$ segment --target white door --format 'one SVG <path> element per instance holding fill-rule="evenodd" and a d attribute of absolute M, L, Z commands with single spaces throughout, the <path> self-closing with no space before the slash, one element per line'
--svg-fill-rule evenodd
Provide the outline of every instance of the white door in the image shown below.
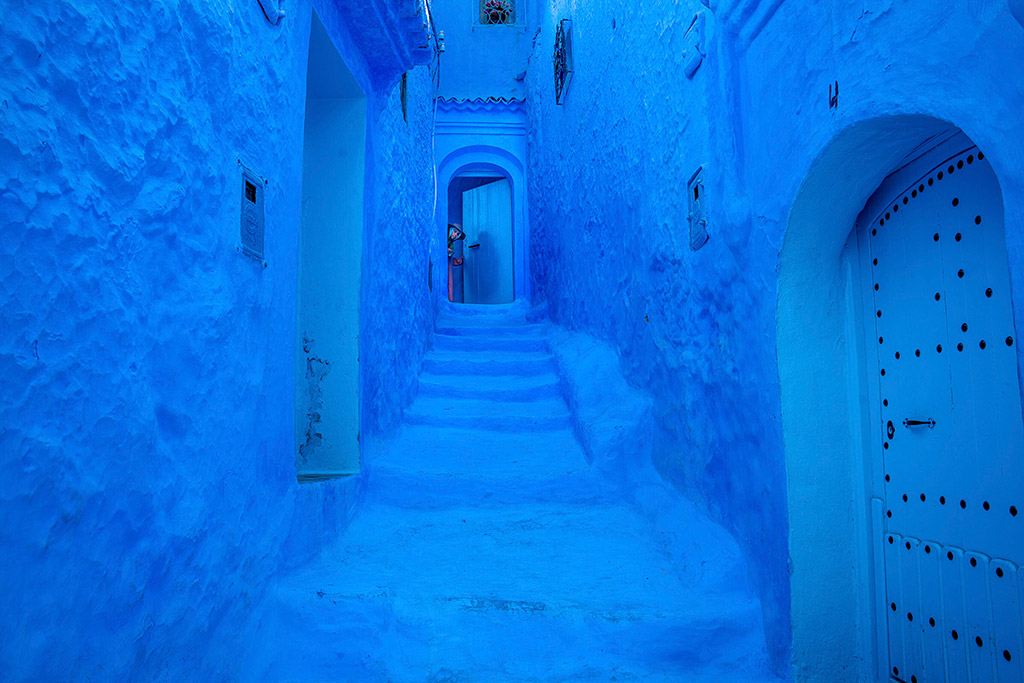
<path fill-rule="evenodd" d="M 883 499 L 882 529 L 876 529 L 876 591 L 884 596 L 885 616 L 877 621 L 886 631 L 888 675 L 898 681 L 1024 681 L 1021 602 L 1024 598 L 1024 447 L 1013 318 L 1000 189 L 989 162 L 961 133 L 887 177 L 860 217 L 857 227 L 870 321 L 865 324 L 869 354 L 878 361 L 869 371 L 872 422 L 878 436 L 873 457 L 881 479 L 874 495 Z"/>
<path fill-rule="evenodd" d="M 514 299 L 513 280 L 512 203 L 511 183 L 506 179 L 502 179 L 463 192 L 463 229 L 466 234 L 465 245 L 464 287 L 466 303 L 509 303 Z"/>

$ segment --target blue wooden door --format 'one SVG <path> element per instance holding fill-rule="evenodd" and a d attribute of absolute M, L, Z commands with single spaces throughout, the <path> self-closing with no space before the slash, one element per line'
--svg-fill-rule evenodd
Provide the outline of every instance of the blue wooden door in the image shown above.
<path fill-rule="evenodd" d="M 463 192 L 463 228 L 466 234 L 464 275 L 465 303 L 509 303 L 514 299 L 513 278 L 512 201 L 511 183 L 504 178 Z"/>
<path fill-rule="evenodd" d="M 871 306 L 866 329 L 873 396 L 872 422 L 877 435 L 874 458 L 880 459 L 884 482 L 879 483 L 885 511 L 878 539 L 875 586 L 884 597 L 885 613 L 877 622 L 886 631 L 888 675 L 899 681 L 983 681 L 1018 682 L 1024 680 L 1024 621 L 1020 607 L 1024 590 L 1024 434 L 1000 188 L 987 159 L 960 133 L 888 177 L 858 220 L 865 288 Z"/>

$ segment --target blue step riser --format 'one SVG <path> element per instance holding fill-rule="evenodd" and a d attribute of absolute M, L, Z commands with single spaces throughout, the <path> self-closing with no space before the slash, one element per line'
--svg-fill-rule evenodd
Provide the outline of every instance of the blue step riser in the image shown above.
<path fill-rule="evenodd" d="M 466 352 L 495 350 L 502 351 L 517 351 L 548 352 L 549 348 L 545 338 L 499 337 L 440 335 L 434 335 L 434 348 L 440 350 Z"/>
<path fill-rule="evenodd" d="M 532 387 L 516 388 L 503 388 L 499 387 L 491 388 L 469 385 L 461 383 L 452 385 L 420 382 L 418 396 L 478 399 L 500 401 L 523 402 L 541 399 L 562 397 L 562 392 L 559 384 L 549 384 Z"/>
<path fill-rule="evenodd" d="M 435 327 L 436 334 L 469 337 L 498 337 L 502 336 L 519 337 L 535 336 L 539 338 L 544 338 L 544 327 L 540 325 L 479 326 L 448 325 L 439 322 Z"/>
<path fill-rule="evenodd" d="M 507 416 L 472 416 L 462 415 L 458 416 L 415 412 L 410 411 L 406 413 L 405 420 L 408 424 L 437 426 L 439 427 L 452 426 L 453 418 L 462 426 L 493 431 L 512 433 L 522 431 L 548 431 L 571 428 L 568 415 L 545 416 L 539 417 Z"/>
<path fill-rule="evenodd" d="M 371 476 L 375 486 L 375 503 L 416 510 L 460 508 L 470 506 L 481 508 L 498 508 L 543 500 L 553 504 L 602 505 L 616 502 L 621 499 L 621 493 L 590 479 L 583 478 L 578 474 L 568 474 L 562 478 L 513 480 L 507 479 L 496 480 L 400 474 L 374 471 Z"/>
<path fill-rule="evenodd" d="M 554 372 L 555 368 L 553 361 L 550 357 L 541 358 L 486 360 L 468 360 L 461 362 L 445 358 L 440 360 L 428 355 L 423 362 L 422 370 L 433 374 L 454 375 L 509 375 L 526 376 Z"/>

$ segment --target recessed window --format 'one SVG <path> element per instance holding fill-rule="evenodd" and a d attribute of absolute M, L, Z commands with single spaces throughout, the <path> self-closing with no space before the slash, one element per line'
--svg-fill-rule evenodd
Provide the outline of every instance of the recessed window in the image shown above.
<path fill-rule="evenodd" d="M 479 19 L 481 25 L 514 25 L 516 21 L 515 3 L 514 0 L 480 0 L 480 12 Z"/>

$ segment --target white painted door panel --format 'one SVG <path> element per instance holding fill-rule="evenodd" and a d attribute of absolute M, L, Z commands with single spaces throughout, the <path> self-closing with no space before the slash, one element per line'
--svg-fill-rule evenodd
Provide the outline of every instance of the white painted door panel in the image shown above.
<path fill-rule="evenodd" d="M 511 184 L 506 178 L 463 192 L 463 228 L 466 234 L 465 263 L 465 303 L 509 303 L 514 299 L 513 280 L 512 204 Z M 480 247 L 468 248 L 477 243 Z"/>
<path fill-rule="evenodd" d="M 876 590 L 885 595 L 886 613 L 878 627 L 887 629 L 889 675 L 899 681 L 1022 681 L 1024 652 L 1019 568 L 1024 561 L 1024 440 L 1001 196 L 996 176 L 982 154 L 959 134 L 887 178 L 862 215 L 857 227 L 866 265 L 863 288 L 872 304 L 872 321 L 864 326 L 877 362 L 867 373 L 878 386 L 878 405 L 873 407 L 872 420 L 880 435 L 874 456 L 883 462 L 885 514 L 883 525 L 884 576 L 875 576 Z"/>

